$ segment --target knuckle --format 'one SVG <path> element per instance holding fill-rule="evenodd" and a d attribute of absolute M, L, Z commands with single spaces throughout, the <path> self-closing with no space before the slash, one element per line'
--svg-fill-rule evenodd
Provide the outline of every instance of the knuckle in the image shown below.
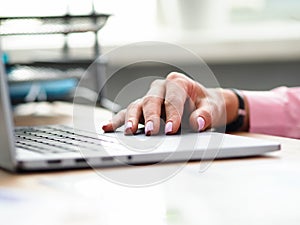
<path fill-rule="evenodd" d="M 142 101 L 142 106 L 145 107 L 151 105 L 161 105 L 163 101 L 163 99 L 157 96 L 145 96 Z"/>
<path fill-rule="evenodd" d="M 165 101 L 165 105 L 166 113 L 170 118 L 170 116 L 173 117 L 177 117 L 181 115 L 182 115 L 183 111 L 183 106 L 180 102 L 179 104 L 173 101 L 174 102 L 169 101 Z"/>
<path fill-rule="evenodd" d="M 141 106 L 141 100 L 139 99 L 135 101 L 130 103 L 127 107 L 126 111 L 127 111 L 128 114 L 129 112 L 138 110 Z"/>
<path fill-rule="evenodd" d="M 167 76 L 167 78 L 166 79 L 170 81 L 171 80 L 178 80 L 176 79 L 180 78 L 184 77 L 184 75 L 178 72 L 170 72 Z"/>
<path fill-rule="evenodd" d="M 205 97 L 208 96 L 208 89 L 206 88 L 201 84 L 197 82 L 194 82 L 193 89 L 196 90 L 197 90 L 197 94 L 201 97 Z"/>
<path fill-rule="evenodd" d="M 144 116 L 147 117 L 158 116 L 156 115 L 160 114 L 161 105 L 163 104 L 163 99 L 162 99 L 158 97 L 148 96 L 144 98 L 143 101 L 142 105 Z"/>
<path fill-rule="evenodd" d="M 194 83 L 194 81 L 193 81 L 185 75 L 177 72 L 171 72 L 167 77 L 167 79 L 166 77 L 167 82 L 171 82 L 178 86 L 178 88 L 182 88 L 187 91 L 187 87 Z"/>
<path fill-rule="evenodd" d="M 153 81 L 152 82 L 150 86 L 151 87 L 161 86 L 165 81 L 162 79 L 157 79 Z"/>
<path fill-rule="evenodd" d="M 164 103 L 165 103 L 166 106 L 183 106 L 185 102 L 184 102 L 182 98 L 180 98 L 175 94 L 177 93 L 171 93 L 173 94 L 169 94 L 168 98 L 166 99 Z"/>
<path fill-rule="evenodd" d="M 147 121 L 149 120 L 153 120 L 157 118 L 160 118 L 160 115 L 158 111 L 156 110 L 148 110 L 143 112 L 145 120 Z"/>

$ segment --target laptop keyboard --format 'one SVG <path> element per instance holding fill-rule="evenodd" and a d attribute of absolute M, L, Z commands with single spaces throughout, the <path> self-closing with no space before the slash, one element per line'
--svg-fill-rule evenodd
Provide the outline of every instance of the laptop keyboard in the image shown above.
<path fill-rule="evenodd" d="M 42 127 L 25 127 L 15 128 L 15 137 L 16 147 L 29 151 L 41 154 L 57 154 L 74 152 L 91 151 L 99 152 L 106 146 L 114 149 L 115 150 L 121 148 L 121 145 L 116 138 L 115 138 L 101 134 L 102 135 L 97 135 L 94 133 L 89 132 L 80 130 L 76 130 L 70 127 L 64 126 L 44 126 Z"/>

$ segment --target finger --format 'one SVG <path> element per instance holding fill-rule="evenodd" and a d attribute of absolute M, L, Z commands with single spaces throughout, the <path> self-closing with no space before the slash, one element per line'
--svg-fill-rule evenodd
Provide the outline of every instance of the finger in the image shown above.
<path fill-rule="evenodd" d="M 185 77 L 177 76 L 177 72 L 175 75 L 169 75 L 167 79 L 166 86 L 165 102 L 166 120 L 165 133 L 168 134 L 173 134 L 177 132 L 180 126 L 185 104 L 187 97 L 187 81 Z"/>
<path fill-rule="evenodd" d="M 197 108 L 197 109 L 191 113 L 189 121 L 191 126 L 193 130 L 200 132 L 205 130 L 211 127 L 212 125 L 212 115 L 211 108 L 207 105 Z"/>
<path fill-rule="evenodd" d="M 188 94 L 190 98 L 190 100 L 194 105 L 195 109 L 190 115 L 189 122 L 192 129 L 199 132 L 207 129 L 211 127 L 212 123 L 212 117 L 213 119 L 212 113 L 214 109 L 213 110 L 213 105 L 209 99 L 209 94 L 206 88 L 197 82 L 193 82 L 188 89 Z"/>
<path fill-rule="evenodd" d="M 124 125 L 125 119 L 125 117 L 126 109 L 124 109 L 122 110 L 115 115 L 108 123 L 103 125 L 102 128 L 104 132 L 108 132 L 115 131 L 115 130 L 123 125 Z"/>
<path fill-rule="evenodd" d="M 165 89 L 165 81 L 163 80 L 155 80 L 151 85 L 150 89 L 146 95 L 143 99 L 143 103 L 142 105 L 144 118 L 145 120 L 145 134 L 147 135 L 151 135 L 156 134 L 159 132 L 160 128 L 161 108 L 164 101 Z"/>
<path fill-rule="evenodd" d="M 190 123 L 191 127 L 195 130 L 202 131 L 208 128 L 217 127 L 226 124 L 226 112 L 225 103 L 222 94 L 219 90 L 213 89 L 205 89 L 200 85 L 198 85 L 198 96 L 202 96 L 196 100 L 195 103 L 196 110 L 191 114 L 190 119 Z"/>
<path fill-rule="evenodd" d="M 125 128 L 124 132 L 126 135 L 135 134 L 138 128 L 139 121 L 142 115 L 142 103 L 141 99 L 138 99 L 130 104 L 127 108 L 125 115 Z"/>

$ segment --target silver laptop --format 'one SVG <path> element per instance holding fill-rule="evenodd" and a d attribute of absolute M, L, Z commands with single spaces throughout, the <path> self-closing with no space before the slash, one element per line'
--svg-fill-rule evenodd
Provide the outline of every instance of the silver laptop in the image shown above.
<path fill-rule="evenodd" d="M 147 137 L 143 134 L 130 136 L 124 136 L 122 132 L 108 133 L 97 133 L 60 125 L 54 126 L 14 127 L 10 101 L 8 94 L 7 76 L 6 76 L 2 60 L 0 63 L 0 119 L 1 123 L 0 130 L 0 167 L 12 171 L 32 171 L 66 169 L 89 167 L 101 167 L 156 163 L 175 162 L 184 162 L 192 160 L 213 160 L 213 159 L 246 157 L 260 155 L 281 149 L 279 143 L 263 140 L 213 132 L 207 132 L 199 133 L 187 132 L 183 134 L 170 136 L 162 135 Z"/>

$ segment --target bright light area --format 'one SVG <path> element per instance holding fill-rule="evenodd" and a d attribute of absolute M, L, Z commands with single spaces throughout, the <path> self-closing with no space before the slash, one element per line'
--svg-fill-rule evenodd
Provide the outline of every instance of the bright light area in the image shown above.
<path fill-rule="evenodd" d="M 149 0 L 145 1 L 137 0 L 67 0 L 54 1 L 50 0 L 28 0 L 24 1 L 16 0 L 0 0 L 1 5 L 0 10 L 0 16 L 32 16 L 55 15 L 64 15 L 67 11 L 71 14 L 89 14 L 92 10 L 92 3 L 94 2 L 96 12 L 112 14 L 104 28 L 99 33 L 100 44 L 106 46 L 114 46 L 130 42 L 154 40 L 195 43 L 199 42 L 232 38 L 236 40 L 243 38 L 264 39 L 272 36 L 285 38 L 289 35 L 295 38 L 299 38 L 299 17 L 300 1 L 296 0 L 185 0 Z M 62 48 L 64 39 L 63 35 L 39 35 L 37 36 L 18 36 L 6 37 L 2 39 L 4 49 L 56 48 Z M 68 40 L 71 47 L 91 47 L 94 42 L 94 33 L 70 34 Z M 25 24 L 4 24 L 0 29 L 30 30 L 40 25 L 36 21 L 32 21 Z"/>
<path fill-rule="evenodd" d="M 146 38 L 151 39 L 155 25 L 155 12 L 156 0 L 149 0 L 145 1 L 135 0 L 96 0 L 94 4 L 96 12 L 101 13 L 107 13 L 112 15 L 105 26 L 100 32 L 100 43 L 119 43 L 125 41 L 134 41 Z M 0 10 L 0 16 L 35 16 L 58 15 L 64 15 L 67 11 L 72 15 L 89 14 L 92 10 L 92 5 L 93 1 L 71 0 L 61 0 L 54 5 L 52 0 L 29 0 L 23 1 L 15 0 L 5 1 Z M 40 35 L 36 36 L 19 36 L 5 37 L 3 41 L 3 48 L 8 49 L 49 48 L 62 47 L 64 38 L 62 35 Z M 94 37 L 92 33 L 83 33 L 81 34 L 73 34 L 69 35 L 69 43 L 71 47 L 91 47 L 94 41 Z M 29 30 L 33 30 L 40 25 L 37 21 L 30 21 L 26 23 L 15 23 L 12 21 L 3 25 L 2 30 L 20 30 L 24 31 Z"/>

